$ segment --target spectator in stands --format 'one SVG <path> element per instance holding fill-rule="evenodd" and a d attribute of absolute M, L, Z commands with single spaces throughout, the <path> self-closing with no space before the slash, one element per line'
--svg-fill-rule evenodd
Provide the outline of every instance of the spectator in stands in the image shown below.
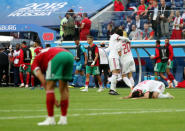
<path fill-rule="evenodd" d="M 80 37 L 80 26 L 82 19 L 82 13 L 79 13 L 75 15 L 75 39 L 79 39 Z"/>
<path fill-rule="evenodd" d="M 68 21 L 66 17 L 66 14 L 64 18 L 63 19 L 60 15 L 59 18 L 61 20 L 60 27 L 60 34 L 61 38 L 63 38 L 64 32 L 64 28 L 65 26 Z"/>
<path fill-rule="evenodd" d="M 138 7 L 137 15 L 140 15 L 143 19 L 146 15 L 146 11 L 148 6 L 145 4 L 145 0 L 141 0 L 140 3 L 140 5 Z"/>
<path fill-rule="evenodd" d="M 126 26 L 125 30 L 127 33 L 129 35 L 131 31 L 132 25 L 134 24 L 131 18 L 131 16 L 127 16 L 126 23 L 127 21 L 125 28 Z"/>
<path fill-rule="evenodd" d="M 19 73 L 20 61 L 20 56 L 19 58 L 20 54 L 20 44 L 18 44 L 20 43 L 16 44 L 16 47 L 13 53 L 13 57 L 14 71 L 14 87 L 18 87 L 18 86 L 20 83 Z"/>
<path fill-rule="evenodd" d="M 142 40 L 142 31 L 141 30 L 136 28 L 136 25 L 132 25 L 132 30 L 130 34 L 129 35 L 129 39 L 132 40 Z"/>
<path fill-rule="evenodd" d="M 161 0 L 160 2 L 161 4 L 159 8 L 160 11 L 159 12 L 160 21 L 161 35 L 164 37 L 169 37 L 169 25 L 168 16 L 169 18 L 171 8 L 170 7 L 166 5 L 165 0 Z"/>
<path fill-rule="evenodd" d="M 151 7 L 148 11 L 148 15 L 149 21 L 150 21 L 152 25 L 152 29 L 153 29 L 155 33 L 155 38 L 156 36 L 159 40 L 161 35 L 160 25 L 158 24 L 159 22 L 159 9 L 160 11 L 157 0 L 153 0 L 153 7 Z"/>
<path fill-rule="evenodd" d="M 185 10 L 184 13 L 182 15 L 183 20 L 185 20 Z"/>
<path fill-rule="evenodd" d="M 143 25 L 144 25 L 143 21 L 140 20 L 140 16 L 138 15 L 136 15 L 135 18 L 135 23 L 133 24 L 135 24 L 137 29 L 139 29 L 143 30 Z"/>
<path fill-rule="evenodd" d="M 121 1 L 119 0 L 114 0 L 114 11 L 124 11 L 124 7 Z"/>
<path fill-rule="evenodd" d="M 114 33 L 112 24 L 108 24 L 107 27 L 107 39 L 109 40 L 111 35 Z"/>
<path fill-rule="evenodd" d="M 2 86 L 1 83 L 4 75 L 5 77 L 6 86 L 8 86 L 8 79 L 9 81 L 8 77 L 9 79 L 8 75 L 9 77 L 8 72 L 9 66 L 8 53 L 2 45 L 0 45 L 0 86 Z"/>
<path fill-rule="evenodd" d="M 145 23 L 144 26 L 143 34 L 142 37 L 143 35 L 143 40 L 153 40 L 154 36 L 154 32 L 151 27 L 150 28 L 148 23 Z"/>
<path fill-rule="evenodd" d="M 177 10 L 176 13 L 176 17 L 173 18 L 173 26 L 172 30 L 173 28 L 172 32 L 171 39 L 182 39 L 182 32 L 183 24 L 183 20 L 180 15 L 180 11 Z"/>
<path fill-rule="evenodd" d="M 80 35 L 80 40 L 87 40 L 87 37 L 90 33 L 91 25 L 91 21 L 92 20 L 88 19 L 88 17 L 87 13 L 83 13 L 83 19 L 81 23 L 81 27 L 79 28 L 81 28 Z"/>
<path fill-rule="evenodd" d="M 75 13 L 72 12 L 68 12 L 66 13 L 67 23 L 63 25 L 64 32 L 63 36 L 64 40 L 68 40 L 66 41 L 70 40 L 73 40 L 74 39 L 75 31 L 75 25 L 74 18 L 71 16 Z"/>

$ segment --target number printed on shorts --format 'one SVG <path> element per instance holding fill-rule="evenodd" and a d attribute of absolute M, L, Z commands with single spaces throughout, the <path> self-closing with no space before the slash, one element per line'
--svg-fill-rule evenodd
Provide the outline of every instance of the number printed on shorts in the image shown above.
<path fill-rule="evenodd" d="M 127 43 L 122 44 L 123 48 L 123 53 L 126 54 L 130 52 L 130 45 L 127 41 Z"/>

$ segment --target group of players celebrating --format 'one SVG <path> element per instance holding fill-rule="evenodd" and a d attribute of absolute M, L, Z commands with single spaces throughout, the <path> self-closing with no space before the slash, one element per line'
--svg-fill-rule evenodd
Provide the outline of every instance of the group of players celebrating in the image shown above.
<path fill-rule="evenodd" d="M 77 80 L 80 74 L 85 82 L 85 87 L 80 91 L 84 92 L 88 92 L 89 81 L 90 75 L 94 75 L 98 80 L 99 87 L 98 92 L 104 91 L 101 80 L 99 68 L 98 68 L 100 63 L 98 47 L 93 42 L 93 36 L 87 36 L 87 42 L 89 45 L 86 52 L 84 46 L 80 44 L 79 39 L 75 40 L 77 52 L 75 57 L 67 50 L 60 48 L 56 47 L 43 49 L 34 59 L 31 68 L 35 76 L 40 80 L 46 91 L 46 104 L 48 115 L 45 121 L 38 123 L 38 125 L 55 125 L 56 123 L 54 117 L 54 106 L 61 107 L 61 114 L 60 119 L 57 124 L 62 125 L 67 124 L 67 113 L 69 102 L 69 98 L 68 81 L 72 81 L 72 77 L 74 58 L 76 61 L 76 69 L 73 81 L 73 87 Z M 117 81 L 122 80 L 130 87 L 131 91 L 129 95 L 120 99 L 125 99 L 132 98 L 136 99 L 153 98 L 174 98 L 169 93 L 163 94 L 165 87 L 164 83 L 154 80 L 150 80 L 144 81 L 140 83 L 134 87 L 135 83 L 131 72 L 135 72 L 135 63 L 132 55 L 130 41 L 128 38 L 122 37 L 122 30 L 116 29 L 114 34 L 110 38 L 109 44 L 106 50 L 109 54 L 108 58 L 110 70 L 112 73 L 111 81 L 110 79 L 111 84 L 109 92 L 110 95 L 118 95 L 116 88 Z M 59 81 L 59 88 L 61 96 L 60 103 L 55 99 L 54 88 L 56 84 L 56 81 Z M 86 76 L 84 76 L 83 65 L 86 65 Z"/>

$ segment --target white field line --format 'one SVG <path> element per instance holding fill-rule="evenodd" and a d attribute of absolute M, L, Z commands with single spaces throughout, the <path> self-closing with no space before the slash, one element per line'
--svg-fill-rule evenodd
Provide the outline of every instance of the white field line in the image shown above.
<path fill-rule="evenodd" d="M 69 111 L 124 111 L 125 110 L 130 111 L 128 110 L 132 111 L 141 110 L 142 111 L 147 109 L 117 109 L 115 108 L 116 109 L 112 108 L 104 108 L 106 109 L 101 108 L 97 109 L 99 108 L 95 109 L 87 109 L 83 108 L 85 109 L 69 109 Z M 7 113 L 12 112 L 41 112 L 46 111 L 46 109 L 42 109 L 32 110 L 28 110 L 30 109 L 26 110 L 27 109 L 23 110 L 22 109 L 20 110 L 11 110 L 7 109 L 9 110 L 3 109 L 5 110 L 0 110 L 0 112 L 9 112 Z M 148 109 L 149 110 L 156 110 L 154 111 L 159 110 L 169 110 L 167 109 Z"/>
<path fill-rule="evenodd" d="M 185 112 L 185 109 L 178 109 L 172 110 L 168 109 L 170 110 L 155 110 L 157 111 L 151 110 L 135 111 L 127 112 L 129 111 L 121 112 L 108 112 L 92 113 L 77 114 L 73 114 L 67 115 L 70 117 L 85 116 L 93 116 L 108 115 L 112 115 L 127 114 L 138 114 L 153 113 L 165 113 L 180 112 Z M 38 115 L 36 116 L 21 116 L 5 117 L 0 117 L 0 120 L 17 119 L 26 119 L 39 118 L 43 118 L 47 116 L 43 115 Z M 55 115 L 58 116 L 60 115 Z"/>

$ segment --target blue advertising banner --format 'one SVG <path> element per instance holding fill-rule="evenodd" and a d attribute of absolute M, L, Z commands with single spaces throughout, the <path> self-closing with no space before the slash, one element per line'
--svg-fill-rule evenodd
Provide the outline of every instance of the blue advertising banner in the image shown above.
<path fill-rule="evenodd" d="M 42 26 L 48 26 L 59 25 L 60 21 L 59 16 L 63 17 L 67 10 L 72 9 L 76 12 L 87 12 L 90 14 L 95 13 L 95 12 L 111 2 L 113 1 L 111 0 L 51 0 L 23 0 L 1 0 L 0 9 L 0 24 L 36 24 Z"/>

